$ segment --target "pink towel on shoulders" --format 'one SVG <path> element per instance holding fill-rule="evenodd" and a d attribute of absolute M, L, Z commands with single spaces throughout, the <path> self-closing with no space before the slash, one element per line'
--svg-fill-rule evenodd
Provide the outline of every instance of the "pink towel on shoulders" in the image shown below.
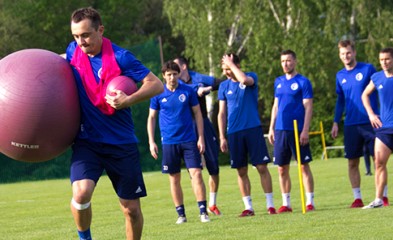
<path fill-rule="evenodd" d="M 81 50 L 79 46 L 76 47 L 73 57 L 71 61 L 71 65 L 75 67 L 79 73 L 84 87 L 87 94 L 89 98 L 93 105 L 100 109 L 101 112 L 107 115 L 111 115 L 115 113 L 115 109 L 106 103 L 105 97 L 106 93 L 106 88 L 109 82 L 114 78 L 121 74 L 121 70 L 116 61 L 114 53 L 111 42 L 109 39 L 102 37 L 102 61 L 101 78 L 99 82 L 97 83 L 94 75 L 92 69 L 90 61 L 88 55 Z"/>

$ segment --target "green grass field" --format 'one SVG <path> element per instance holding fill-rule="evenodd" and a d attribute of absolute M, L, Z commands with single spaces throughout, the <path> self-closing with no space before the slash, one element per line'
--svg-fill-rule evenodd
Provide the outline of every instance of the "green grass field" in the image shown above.
<path fill-rule="evenodd" d="M 294 212 L 289 214 L 267 215 L 265 208 L 265 199 L 259 183 L 259 178 L 255 169 L 249 169 L 252 186 L 253 203 L 256 213 L 256 217 L 240 218 L 236 217 L 243 209 L 243 205 L 237 184 L 236 171 L 226 166 L 221 168 L 221 181 L 217 204 L 224 215 L 220 217 L 211 216 L 211 223 L 199 223 L 198 209 L 192 193 L 187 172 L 183 171 L 182 185 L 185 196 L 185 203 L 188 222 L 182 225 L 175 225 L 177 217 L 170 195 L 168 177 L 158 172 L 144 173 L 149 196 L 142 200 L 142 206 L 145 222 L 143 233 L 143 239 L 282 239 L 392 239 L 393 220 L 393 207 L 367 210 L 349 208 L 353 197 L 347 174 L 347 159 L 336 159 L 322 160 L 318 158 L 311 164 L 314 175 L 316 212 L 302 214 L 301 208 L 297 166 L 293 165 L 291 169 L 292 183 L 292 203 Z M 15 240 L 78 239 L 69 206 L 71 191 L 69 179 L 9 184 L 0 185 L 0 239 Z M 93 215 L 92 233 L 94 240 L 125 239 L 124 228 L 124 220 L 115 194 L 107 177 L 102 177 L 97 187 L 92 201 Z M 364 163 L 361 161 L 362 185 L 362 193 L 365 204 L 374 199 L 374 177 L 364 176 Z M 278 184 L 277 169 L 271 163 L 270 168 L 273 180 L 275 204 L 277 208 L 281 206 L 281 196 Z"/>

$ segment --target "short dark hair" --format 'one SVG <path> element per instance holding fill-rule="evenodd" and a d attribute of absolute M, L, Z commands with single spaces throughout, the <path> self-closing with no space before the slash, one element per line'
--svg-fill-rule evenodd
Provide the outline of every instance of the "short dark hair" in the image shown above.
<path fill-rule="evenodd" d="M 180 68 L 178 64 L 171 60 L 172 61 L 169 61 L 165 62 L 163 66 L 162 67 L 161 72 L 162 70 L 162 74 L 166 74 L 164 73 L 171 70 L 178 71 L 176 72 L 180 73 Z"/>
<path fill-rule="evenodd" d="M 239 56 L 234 53 L 230 52 L 231 53 L 227 53 L 224 55 L 231 56 L 232 54 L 233 58 L 233 63 L 236 64 L 240 64 L 240 60 Z"/>
<path fill-rule="evenodd" d="M 178 62 L 182 65 L 186 65 L 188 69 L 189 63 L 189 62 L 187 58 L 183 56 L 179 56 L 177 57 L 173 60 L 178 60 Z"/>
<path fill-rule="evenodd" d="M 99 26 L 103 25 L 102 24 L 102 22 L 100 14 L 99 15 L 98 11 L 91 7 L 86 7 L 88 8 L 81 8 L 74 11 L 71 16 L 71 22 L 78 23 L 83 20 L 87 19 L 91 20 L 92 26 L 95 30 L 98 30 Z"/>
<path fill-rule="evenodd" d="M 286 55 L 290 55 L 295 59 L 297 59 L 296 53 L 292 50 L 288 49 L 286 50 L 281 51 L 280 56 Z"/>
<path fill-rule="evenodd" d="M 355 42 L 351 40 L 340 40 L 338 44 L 338 48 L 345 48 L 349 46 L 350 46 L 352 50 L 355 50 Z"/>
<path fill-rule="evenodd" d="M 392 56 L 390 57 L 393 57 L 393 48 L 391 47 L 385 47 L 387 48 L 383 48 L 382 51 L 381 49 L 379 53 L 388 53 Z"/>

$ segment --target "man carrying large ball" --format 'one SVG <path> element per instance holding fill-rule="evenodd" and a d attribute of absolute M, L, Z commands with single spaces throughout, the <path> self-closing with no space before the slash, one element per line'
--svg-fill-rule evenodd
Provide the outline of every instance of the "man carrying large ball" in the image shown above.
<path fill-rule="evenodd" d="M 72 66 L 77 85 L 81 108 L 81 126 L 73 147 L 73 153 L 71 161 L 71 177 L 73 196 L 71 202 L 71 209 L 77 228 L 80 239 L 91 239 L 90 228 L 92 219 L 91 200 L 96 184 L 105 169 L 119 198 L 121 207 L 125 217 L 127 239 L 140 239 L 142 234 L 143 218 L 139 198 L 146 196 L 146 192 L 141 169 L 138 149 L 131 114 L 130 106 L 159 94 L 163 91 L 163 85 L 158 78 L 128 51 L 119 47 L 103 36 L 104 30 L 99 13 L 93 8 L 83 8 L 74 11 L 71 17 L 71 31 L 75 41 L 71 42 L 66 51 L 66 58 Z M 106 93 L 106 88 L 111 79 L 121 75 L 125 75 L 142 84 L 138 91 L 129 96 L 120 90 L 114 90 L 110 95 Z"/>

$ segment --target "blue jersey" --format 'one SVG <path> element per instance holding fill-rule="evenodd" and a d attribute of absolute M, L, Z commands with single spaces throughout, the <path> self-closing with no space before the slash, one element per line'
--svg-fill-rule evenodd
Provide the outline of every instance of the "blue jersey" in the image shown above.
<path fill-rule="evenodd" d="M 197 96 L 193 89 L 185 84 L 179 84 L 173 93 L 164 85 L 164 92 L 152 98 L 150 102 L 150 108 L 159 111 L 159 123 L 161 134 L 161 139 L 163 144 L 176 144 L 194 141 L 196 141 L 196 135 L 193 126 L 193 116 L 192 107 L 197 106 L 198 102 Z"/>
<path fill-rule="evenodd" d="M 274 85 L 275 93 L 275 98 L 278 98 L 278 109 L 277 113 L 275 126 L 275 130 L 294 130 L 293 120 L 297 120 L 298 128 L 299 131 L 302 131 L 304 123 L 305 109 L 303 103 L 303 99 L 309 99 L 313 98 L 313 92 L 311 82 L 305 77 L 299 74 L 290 79 L 286 79 L 285 75 L 276 78 Z"/>
<path fill-rule="evenodd" d="M 380 119 L 382 123 L 382 128 L 393 128 L 393 97 L 392 93 L 393 85 L 393 77 L 386 77 L 384 71 L 380 71 L 372 75 L 371 79 L 373 82 L 378 92 L 381 110 Z"/>
<path fill-rule="evenodd" d="M 252 77 L 254 80 L 254 85 L 250 86 L 247 86 L 231 80 L 230 78 L 226 80 L 220 84 L 218 92 L 218 100 L 226 101 L 227 107 L 227 134 L 229 134 L 255 127 L 260 126 L 261 124 L 258 112 L 258 79 L 256 73 L 250 72 L 245 75 Z"/>
<path fill-rule="evenodd" d="M 78 71 L 73 67 L 72 67 L 76 81 L 81 109 L 81 128 L 76 138 L 85 139 L 95 142 L 99 142 L 111 144 L 122 144 L 135 143 L 138 141 L 134 132 L 134 125 L 132 119 L 131 109 L 130 108 L 118 110 L 112 115 L 105 115 L 96 107 L 92 103 L 88 97 Z M 126 50 L 112 44 L 113 49 L 117 63 L 122 71 L 121 75 L 125 75 L 130 77 L 137 82 L 141 81 L 149 74 L 150 70 L 143 66 L 141 62 L 135 58 L 133 54 Z M 93 57 L 89 57 L 93 72 L 97 82 L 99 82 L 102 65 L 102 57 L 101 53 Z M 66 51 L 67 59 L 70 62 L 77 46 L 76 41 L 70 43 Z"/>
<path fill-rule="evenodd" d="M 361 96 L 364 90 L 369 83 L 371 77 L 376 71 L 373 65 L 365 63 L 358 62 L 353 70 L 349 70 L 343 69 L 338 72 L 336 76 L 336 87 L 337 99 L 335 112 L 334 121 L 335 122 L 339 123 L 341 119 L 345 106 L 345 116 L 344 125 L 352 125 L 369 124 L 370 122 L 366 111 L 361 100 Z M 375 113 L 379 113 L 378 107 L 377 94 L 375 91 L 370 97 L 370 102 L 373 109 Z"/>

